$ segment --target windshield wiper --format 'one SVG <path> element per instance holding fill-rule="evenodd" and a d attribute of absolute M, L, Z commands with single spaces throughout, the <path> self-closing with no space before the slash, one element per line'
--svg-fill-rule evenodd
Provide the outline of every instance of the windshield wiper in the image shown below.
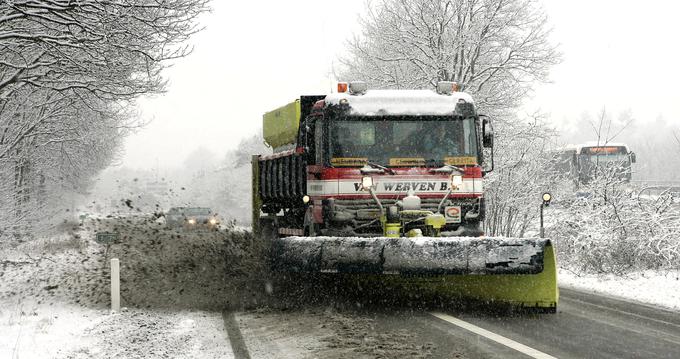
<path fill-rule="evenodd" d="M 378 169 L 391 174 L 391 175 L 395 175 L 396 173 L 391 169 L 382 165 L 372 162 L 368 161 L 367 160 L 366 165 L 371 167 L 375 169 Z M 362 171 L 366 171 L 363 169 L 362 167 Z"/>
<path fill-rule="evenodd" d="M 455 171 L 461 174 L 465 173 L 464 172 L 464 169 L 456 166 L 450 165 L 444 165 L 444 166 L 430 170 L 430 172 L 443 173 L 452 173 Z"/>

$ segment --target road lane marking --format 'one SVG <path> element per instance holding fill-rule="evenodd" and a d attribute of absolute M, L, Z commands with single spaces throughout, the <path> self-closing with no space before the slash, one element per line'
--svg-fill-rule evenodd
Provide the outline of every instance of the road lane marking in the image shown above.
<path fill-rule="evenodd" d="M 602 309 L 616 312 L 622 314 L 641 319 L 643 319 L 666 325 L 675 327 L 680 328 L 680 325 L 670 322 L 654 318 L 644 315 L 638 314 L 615 308 L 607 307 L 602 305 L 589 302 L 579 299 L 571 297 L 564 297 L 559 299 L 570 301 L 577 302 L 581 304 L 584 304 L 596 307 Z M 635 304 L 634 302 L 630 304 Z"/>
<path fill-rule="evenodd" d="M 613 327 L 618 329 L 635 333 L 641 336 L 645 336 L 651 339 L 659 339 L 675 345 L 680 345 L 679 337 L 663 331 L 652 328 L 647 328 L 640 330 L 635 329 L 625 323 L 617 324 L 611 319 L 605 316 L 605 318 L 601 319 L 594 315 L 583 312 L 580 313 L 576 310 L 571 310 L 567 311 L 565 307 L 566 303 L 562 302 L 562 309 L 570 315 L 584 319 L 584 320 L 596 322 L 606 326 Z"/>
<path fill-rule="evenodd" d="M 445 321 L 491 340 L 520 352 L 533 358 L 542 359 L 557 359 L 557 358 L 532 348 L 495 333 L 489 331 L 457 318 L 443 313 L 434 312 L 430 312 L 431 315 Z"/>

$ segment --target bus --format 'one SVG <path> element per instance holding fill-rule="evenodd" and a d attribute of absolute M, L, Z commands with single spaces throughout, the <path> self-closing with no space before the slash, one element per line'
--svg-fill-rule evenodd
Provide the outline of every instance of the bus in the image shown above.
<path fill-rule="evenodd" d="M 590 183 L 596 178 L 600 178 L 604 177 L 613 179 L 623 183 L 630 183 L 632 176 L 632 164 L 636 162 L 636 158 L 635 153 L 631 151 L 626 144 L 620 143 L 611 143 L 599 144 L 596 142 L 588 142 L 583 144 L 571 145 L 562 148 L 555 151 L 551 159 L 551 170 L 555 173 L 569 178 L 573 180 L 577 186 Z"/>

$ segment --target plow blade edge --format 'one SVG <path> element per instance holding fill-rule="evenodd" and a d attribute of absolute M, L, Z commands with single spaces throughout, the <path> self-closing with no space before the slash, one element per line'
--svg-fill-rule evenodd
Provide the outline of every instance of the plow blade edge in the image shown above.
<path fill-rule="evenodd" d="M 286 237 L 274 239 L 272 249 L 273 266 L 276 270 L 293 272 L 346 273 L 358 274 L 367 279 L 386 281 L 433 294 L 466 297 L 492 302 L 503 302 L 525 307 L 556 308 L 558 297 L 555 256 L 552 244 L 546 239 L 448 237 L 382 238 L 318 237 Z"/>

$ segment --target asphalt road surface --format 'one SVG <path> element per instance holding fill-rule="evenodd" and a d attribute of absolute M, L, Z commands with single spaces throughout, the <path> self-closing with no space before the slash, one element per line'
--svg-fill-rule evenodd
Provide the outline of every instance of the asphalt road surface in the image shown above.
<path fill-rule="evenodd" d="M 491 312 L 476 309 L 422 310 L 379 307 L 343 310 L 344 315 L 372 319 L 372 330 L 379 332 L 409 331 L 413 342 L 431 343 L 427 357 L 440 358 L 654 358 L 680 358 L 680 313 L 669 311 L 641 304 L 561 288 L 558 314 L 519 313 L 511 311 Z M 270 337 L 266 342 L 271 348 L 249 348 L 264 343 L 242 334 L 232 314 L 227 312 L 225 319 L 232 344 L 238 346 L 235 358 L 288 357 L 285 346 L 275 345 Z M 400 357 L 416 357 L 412 349 L 402 354 L 391 354 Z M 291 341 L 284 336 L 278 341 Z M 348 347 L 357 343 L 348 341 Z M 375 357 L 371 354 L 358 357 Z M 300 352 L 296 352 L 295 357 L 300 357 Z"/>
<path fill-rule="evenodd" d="M 447 313 L 457 318 L 540 352 L 535 357 L 578 358 L 680 358 L 680 314 L 636 303 L 618 300 L 571 290 L 561 289 L 558 313 L 554 315 L 522 315 L 492 316 L 476 313 Z M 468 342 L 477 340 L 481 343 L 489 346 L 489 357 L 494 357 L 494 353 L 500 344 L 481 335 L 474 334 L 468 330 Z M 513 357 L 533 357 L 516 351 Z M 439 323 L 440 328 L 445 329 L 444 324 Z M 449 330 L 460 332 L 462 328 Z M 505 354 L 499 357 L 509 357 Z"/>

